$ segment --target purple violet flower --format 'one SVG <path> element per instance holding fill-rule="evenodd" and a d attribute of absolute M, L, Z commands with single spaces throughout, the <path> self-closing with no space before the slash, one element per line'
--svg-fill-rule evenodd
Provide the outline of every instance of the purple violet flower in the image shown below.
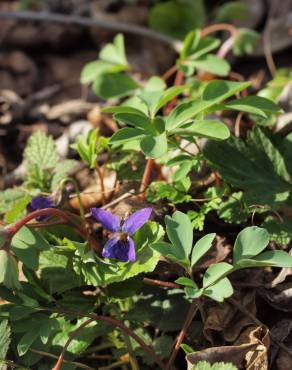
<path fill-rule="evenodd" d="M 135 245 L 134 240 L 130 237 L 149 220 L 152 212 L 152 208 L 144 208 L 132 214 L 121 224 L 121 220 L 110 212 L 99 208 L 91 208 L 92 214 L 97 221 L 101 223 L 104 228 L 108 230 L 111 234 L 109 239 L 104 246 L 102 253 L 102 256 L 108 258 L 116 258 L 123 262 L 129 261 L 134 262 L 136 259 Z"/>
<path fill-rule="evenodd" d="M 50 208 L 55 208 L 53 198 L 51 197 L 33 197 L 29 205 L 29 208 L 33 211 L 41 209 Z M 51 217 L 49 216 L 40 216 L 35 219 L 38 221 L 46 221 Z"/>

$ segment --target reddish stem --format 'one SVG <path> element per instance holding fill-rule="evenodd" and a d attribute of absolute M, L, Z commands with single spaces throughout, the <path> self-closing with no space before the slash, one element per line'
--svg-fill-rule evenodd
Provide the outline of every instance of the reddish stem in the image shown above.
<path fill-rule="evenodd" d="M 174 82 L 174 86 L 179 86 L 183 83 L 184 77 L 184 75 L 182 71 L 178 70 L 176 74 L 175 80 Z M 176 95 L 171 101 L 165 108 L 165 113 L 166 115 L 170 113 L 172 109 L 176 106 L 178 98 Z"/>
<path fill-rule="evenodd" d="M 92 319 L 89 319 L 79 326 L 76 330 L 72 332 L 64 346 L 62 351 L 60 355 L 56 364 L 52 370 L 60 370 L 62 366 L 64 360 L 65 354 L 69 345 L 74 338 L 79 334 L 81 330 L 92 322 L 93 322 L 96 320 L 91 318 Z"/>
<path fill-rule="evenodd" d="M 161 78 L 164 80 L 166 80 L 172 76 L 177 70 L 177 67 L 178 66 L 174 65 L 166 71 L 162 76 Z"/>
<path fill-rule="evenodd" d="M 170 370 L 173 364 L 180 349 L 180 347 L 186 335 L 188 329 L 196 313 L 198 308 L 195 300 L 193 300 L 190 307 L 188 312 L 183 326 L 176 341 L 173 352 L 172 353 L 166 366 L 166 370 Z"/>
<path fill-rule="evenodd" d="M 166 370 L 166 366 L 162 361 L 156 354 L 152 348 L 152 347 L 148 346 L 143 340 L 129 328 L 126 326 L 120 321 L 116 319 L 106 316 L 98 315 L 94 313 L 85 313 L 73 310 L 61 310 L 57 312 L 72 314 L 83 317 L 87 317 L 94 320 L 98 321 L 102 321 L 107 323 L 122 330 L 122 331 L 134 339 L 141 347 L 161 369 Z M 60 370 L 60 366 L 59 368 L 54 368 L 53 370 Z"/>
<path fill-rule="evenodd" d="M 145 192 L 149 184 L 151 179 L 151 175 L 154 167 L 154 160 L 152 159 L 148 159 L 145 167 L 141 183 L 140 188 L 140 196 L 143 197 L 145 196 Z"/>
<path fill-rule="evenodd" d="M 204 37 L 212 33 L 220 31 L 226 31 L 230 32 L 231 35 L 235 35 L 239 32 L 237 28 L 231 24 L 221 23 L 217 23 L 219 24 L 215 24 L 205 27 L 201 32 L 201 37 Z"/>
<path fill-rule="evenodd" d="M 90 239 L 90 241 L 96 250 L 100 250 L 100 246 L 94 238 L 88 238 L 88 234 L 86 230 L 77 224 L 73 221 L 73 217 L 58 209 L 54 208 L 47 208 L 43 209 L 40 209 L 30 213 L 22 219 L 6 229 L 9 236 L 8 239 L 9 244 L 15 233 L 16 233 L 24 226 L 29 222 L 41 216 L 48 216 L 57 217 L 61 219 L 62 221 L 70 224 L 78 234 L 86 240 Z M 50 224 L 47 225 L 50 226 Z"/>
<path fill-rule="evenodd" d="M 164 287 L 176 289 L 181 287 L 177 284 L 176 283 L 168 282 L 160 280 L 153 279 L 145 277 L 143 278 L 143 282 L 149 285 L 159 286 Z"/>

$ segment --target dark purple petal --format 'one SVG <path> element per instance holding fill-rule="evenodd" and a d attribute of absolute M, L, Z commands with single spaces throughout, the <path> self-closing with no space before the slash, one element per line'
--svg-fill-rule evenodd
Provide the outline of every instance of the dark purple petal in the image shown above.
<path fill-rule="evenodd" d="M 128 218 L 124 223 L 122 227 L 122 230 L 127 233 L 131 235 L 135 233 L 135 231 L 142 227 L 149 219 L 151 215 L 152 211 L 152 208 L 148 207 L 150 208 L 145 208 L 138 211 L 134 213 L 130 216 Z"/>
<path fill-rule="evenodd" d="M 32 199 L 30 205 L 33 210 L 48 208 L 52 208 L 54 205 L 53 199 L 49 197 L 35 197 L 33 198 Z"/>
<path fill-rule="evenodd" d="M 92 208 L 91 210 L 92 214 L 97 221 L 101 223 L 103 227 L 107 229 L 108 231 L 115 232 L 119 231 L 120 227 L 120 222 L 119 218 L 108 211 L 106 211 L 100 208 Z"/>
<path fill-rule="evenodd" d="M 135 260 L 135 248 L 133 240 L 130 241 L 126 240 L 121 240 L 115 237 L 108 240 L 103 249 L 102 256 L 108 258 L 114 258 L 119 260 L 123 262 L 126 262 L 130 260 L 133 261 Z"/>

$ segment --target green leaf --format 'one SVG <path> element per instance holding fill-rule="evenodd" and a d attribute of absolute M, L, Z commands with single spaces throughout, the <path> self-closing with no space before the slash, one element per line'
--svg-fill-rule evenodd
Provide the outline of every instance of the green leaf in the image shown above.
<path fill-rule="evenodd" d="M 193 162 L 191 161 L 187 161 L 183 163 L 182 163 L 177 170 L 173 173 L 172 178 L 174 182 L 180 181 L 186 177 L 192 168 L 193 166 Z"/>
<path fill-rule="evenodd" d="M 0 191 L 0 213 L 5 213 L 13 209 L 14 205 L 18 203 L 22 198 L 26 196 L 25 192 L 22 188 L 18 187 L 13 187 L 15 188 L 9 188 L 3 191 Z"/>
<path fill-rule="evenodd" d="M 275 251 L 268 251 L 261 254 L 252 259 L 241 259 L 236 265 L 240 267 L 238 268 L 257 267 L 263 267 L 268 266 L 284 268 L 291 268 L 292 266 L 292 256 L 287 253 L 283 251 L 277 250 L 273 250 Z"/>
<path fill-rule="evenodd" d="M 11 208 L 5 215 L 5 220 L 7 223 L 11 223 L 15 222 L 25 216 L 27 212 L 27 207 L 29 203 L 30 203 L 32 198 L 30 195 L 27 195 L 25 196 L 12 205 L 11 204 Z"/>
<path fill-rule="evenodd" d="M 186 277 L 179 277 L 179 278 L 175 280 L 175 283 L 196 289 L 198 289 L 198 287 L 196 283 L 192 280 Z"/>
<path fill-rule="evenodd" d="M 189 51 L 190 53 L 188 56 L 187 60 L 195 60 L 208 53 L 217 48 L 220 44 L 220 40 L 216 38 L 208 36 L 200 39 L 198 44 L 195 49 Z"/>
<path fill-rule="evenodd" d="M 168 149 L 166 133 L 164 132 L 161 134 L 156 136 L 148 135 L 143 138 L 140 144 L 141 148 L 141 149 L 147 157 L 154 158 L 158 158 L 167 153 L 167 149 Z"/>
<path fill-rule="evenodd" d="M 142 273 L 152 272 L 155 268 L 159 260 L 160 256 L 158 252 L 151 248 L 151 244 L 160 240 L 164 234 L 163 228 L 155 222 L 148 221 L 144 226 L 135 233 L 134 239 L 136 250 L 136 262 L 117 262 L 113 264 L 104 263 L 101 259 L 97 264 L 96 260 L 89 260 L 87 264 L 82 257 L 83 266 L 83 270 L 86 275 L 87 281 L 88 283 L 102 285 L 108 285 L 117 282 L 121 282 L 131 278 Z"/>
<path fill-rule="evenodd" d="M 13 290 L 16 289 L 21 289 L 21 286 L 18 279 L 18 266 L 15 258 L 8 252 L 6 250 L 0 249 L 0 283 L 2 283 L 8 288 Z"/>
<path fill-rule="evenodd" d="M 43 131 L 37 131 L 31 135 L 27 143 L 24 153 L 24 158 L 29 168 L 33 168 L 34 166 L 38 166 L 42 170 L 50 169 L 54 168 L 57 164 L 59 158 L 57 153 L 55 144 L 51 136 L 47 136 Z"/>
<path fill-rule="evenodd" d="M 187 33 L 196 28 L 200 28 L 204 25 L 205 19 L 205 13 L 203 3 L 201 0 L 179 2 L 172 0 L 154 5 L 151 9 L 149 19 L 150 27 L 158 31 L 165 33 L 170 36 L 177 38 L 182 39 L 187 35 Z"/>
<path fill-rule="evenodd" d="M 175 255 L 183 255 L 187 261 L 192 248 L 193 236 L 193 231 L 191 223 L 187 215 L 177 210 L 172 217 L 166 215 L 165 219 L 167 234 L 173 246 L 177 250 L 177 254 L 175 251 Z"/>
<path fill-rule="evenodd" d="M 243 3 L 242 1 L 230 1 L 218 7 L 218 10 L 216 16 L 216 21 L 219 23 L 231 23 L 234 21 L 238 22 L 239 21 L 246 21 L 250 15 L 250 11 L 248 5 Z"/>
<path fill-rule="evenodd" d="M 81 73 L 80 82 L 83 84 L 94 82 L 97 77 L 105 73 L 116 73 L 124 71 L 128 68 L 127 67 L 123 65 L 117 65 L 107 62 L 101 60 L 97 60 L 86 64 L 82 70 Z"/>
<path fill-rule="evenodd" d="M 179 95 L 188 88 L 186 87 L 188 86 L 173 86 L 164 91 L 161 97 L 157 102 L 153 109 L 153 115 L 154 115 L 164 106 L 175 97 Z"/>
<path fill-rule="evenodd" d="M 206 101 L 220 102 L 230 97 L 235 94 L 244 90 L 249 87 L 251 83 L 249 82 L 238 82 L 219 80 L 215 80 L 210 82 L 206 85 L 206 86 L 203 92 L 203 100 Z"/>
<path fill-rule="evenodd" d="M 139 112 L 139 114 L 135 113 L 118 113 L 114 115 L 114 118 L 118 121 L 131 126 L 145 130 L 150 131 L 150 133 L 152 128 L 151 125 L 151 120 L 147 117 Z"/>
<path fill-rule="evenodd" d="M 258 96 L 248 96 L 227 102 L 218 108 L 223 109 L 231 109 L 250 113 L 259 115 L 263 117 L 267 117 L 266 113 L 279 113 L 281 110 L 281 108 L 271 100 Z"/>
<path fill-rule="evenodd" d="M 249 197 L 249 204 L 267 204 L 273 206 L 279 202 L 283 202 L 288 198 L 291 187 L 289 182 L 290 177 L 283 157 L 271 138 L 268 131 L 255 127 L 249 134 L 246 143 L 241 139 L 233 137 L 223 143 L 217 142 L 211 142 L 204 150 L 204 155 L 211 164 L 211 166 L 216 168 L 223 179 L 234 186 L 245 190 L 245 197 Z"/>
<path fill-rule="evenodd" d="M 215 233 L 211 233 L 206 235 L 197 241 L 193 249 L 191 257 L 191 266 L 193 267 L 207 252 L 212 246 L 212 244 L 216 236 L 216 234 Z"/>
<path fill-rule="evenodd" d="M 123 128 L 118 130 L 118 131 L 114 133 L 110 140 L 110 144 L 120 144 L 134 140 L 138 140 L 143 138 L 146 136 L 146 132 L 143 130 L 136 128 Z"/>
<path fill-rule="evenodd" d="M 226 76 L 229 74 L 230 70 L 230 66 L 228 62 L 226 60 L 211 54 L 206 54 L 208 55 L 201 56 L 199 59 L 193 60 L 187 63 L 187 65 L 190 65 L 196 68 L 216 75 L 221 76 Z"/>
<path fill-rule="evenodd" d="M 160 242 L 152 243 L 151 248 L 158 252 L 163 256 L 172 261 L 176 263 L 181 264 L 182 264 L 184 267 L 186 262 L 184 253 L 180 250 L 177 250 L 172 244 L 161 241 Z"/>
<path fill-rule="evenodd" d="M 182 346 L 180 346 L 183 351 L 184 351 L 186 355 L 190 353 L 194 352 L 194 349 L 188 345 L 184 343 L 182 344 L 180 345 Z"/>
<path fill-rule="evenodd" d="M 287 217 L 283 217 L 283 219 L 281 220 L 276 219 L 272 216 L 267 216 L 269 217 L 265 217 L 265 219 L 261 226 L 267 230 L 269 234 L 271 242 L 272 240 L 274 241 L 282 246 L 287 246 L 292 238 L 292 221 L 291 219 Z"/>
<path fill-rule="evenodd" d="M 173 184 L 169 184 L 163 181 L 152 182 L 147 190 L 147 198 L 150 202 L 154 203 L 160 201 L 161 199 L 165 199 L 174 204 L 176 204 L 188 202 L 192 199 L 191 195 L 187 193 L 189 189 L 186 189 L 183 183 L 189 182 L 189 178 L 187 177 L 177 182 L 174 186 Z M 185 184 L 188 185 L 190 184 Z"/>
<path fill-rule="evenodd" d="M 54 174 L 52 179 L 51 188 L 52 191 L 56 190 L 60 184 L 61 181 L 69 175 L 70 175 L 70 173 L 76 166 L 78 162 L 74 160 L 63 160 L 63 161 L 57 164 L 55 168 Z"/>
<path fill-rule="evenodd" d="M 237 370 L 237 367 L 236 367 L 231 363 L 217 362 L 212 364 L 206 361 L 199 361 L 198 363 L 193 366 L 190 370 Z"/>
<path fill-rule="evenodd" d="M 249 259 L 249 258 L 257 255 L 264 250 L 267 246 L 269 242 L 269 236 L 268 232 L 264 229 L 256 226 L 252 226 L 244 229 L 239 233 L 237 237 L 234 245 L 233 254 L 233 260 L 236 265 L 241 259 Z"/>
<path fill-rule="evenodd" d="M 109 43 L 101 50 L 99 54 L 99 58 L 104 61 L 107 62 L 114 64 L 119 64 L 125 66 L 128 64 L 125 52 L 124 39 L 123 34 L 119 34 L 114 38 L 113 43 Z"/>
<path fill-rule="evenodd" d="M 184 126 L 179 129 L 175 130 L 174 133 L 189 135 L 194 135 L 209 138 L 215 140 L 225 140 L 229 138 L 230 132 L 227 126 L 223 122 L 214 120 L 197 120 L 192 123 Z"/>
<path fill-rule="evenodd" d="M 142 111 L 134 107 L 125 105 L 120 105 L 122 106 L 116 106 L 104 108 L 102 110 L 103 113 L 111 113 L 115 114 L 126 113 L 140 115 L 144 117 L 147 117 L 145 113 Z"/>
<path fill-rule="evenodd" d="M 2 361 L 6 359 L 6 356 L 10 345 L 11 339 L 11 330 L 9 325 L 8 320 L 2 320 L 0 324 L 0 361 Z M 0 370 L 4 370 L 4 367 L 3 367 L 0 362 Z"/>
<path fill-rule="evenodd" d="M 129 75 L 119 73 L 115 74 L 110 73 L 106 73 L 98 76 L 95 80 L 93 86 L 93 90 L 96 95 L 106 100 L 111 98 L 120 97 L 127 95 L 138 87 L 138 85 L 135 80 L 133 80 Z"/>
<path fill-rule="evenodd" d="M 220 262 L 209 266 L 204 275 L 203 280 L 203 287 L 206 288 L 212 285 L 218 281 L 219 280 L 226 276 L 226 274 L 230 272 L 233 268 L 233 266 L 225 262 Z"/>
<path fill-rule="evenodd" d="M 39 332 L 37 330 L 35 331 L 30 331 L 23 335 L 17 345 L 17 351 L 19 356 L 22 356 L 26 354 L 30 347 L 33 343 L 38 337 L 39 336 Z"/>
<path fill-rule="evenodd" d="M 186 296 L 190 299 L 195 299 L 199 298 L 203 295 L 204 291 L 205 290 L 201 289 L 190 287 L 186 287 L 184 290 Z"/>
<path fill-rule="evenodd" d="M 251 54 L 255 49 L 260 39 L 260 37 L 259 33 L 253 30 L 249 29 L 241 28 L 233 43 L 233 51 L 235 55 L 240 56 L 246 54 Z"/>
<path fill-rule="evenodd" d="M 200 30 L 196 29 L 188 33 L 183 42 L 183 44 L 182 49 L 180 54 L 180 58 L 183 59 L 187 58 L 189 56 L 194 53 L 199 43 L 200 39 Z"/>
<path fill-rule="evenodd" d="M 208 108 L 213 105 L 213 102 L 195 101 L 191 101 L 193 102 L 182 103 L 176 106 L 176 108 L 172 110 L 172 111 L 168 117 L 166 117 L 166 127 L 167 131 L 172 131 L 179 127 L 187 121 L 194 117 Z"/>
<path fill-rule="evenodd" d="M 233 289 L 231 284 L 228 278 L 225 277 L 215 284 L 205 289 L 203 294 L 219 302 L 223 302 L 225 298 L 226 298 L 230 297 L 233 293 Z"/>

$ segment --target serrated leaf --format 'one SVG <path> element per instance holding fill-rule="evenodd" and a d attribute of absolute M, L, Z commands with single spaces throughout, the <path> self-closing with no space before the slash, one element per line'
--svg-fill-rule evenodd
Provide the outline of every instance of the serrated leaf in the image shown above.
<path fill-rule="evenodd" d="M 53 191 L 57 189 L 63 179 L 67 177 L 77 164 L 78 162 L 74 160 L 64 160 L 56 165 L 54 173 L 51 184 L 51 190 Z"/>
<path fill-rule="evenodd" d="M 2 320 L 0 324 L 0 361 L 2 361 L 6 359 L 6 356 L 10 345 L 11 339 L 11 330 L 9 325 L 8 320 Z M 4 369 L 2 365 L 0 363 L 0 370 L 2 370 Z"/>
<path fill-rule="evenodd" d="M 246 190 L 245 196 L 249 195 L 250 204 L 267 204 L 273 206 L 278 202 L 283 202 L 288 198 L 291 187 L 289 183 L 289 175 L 282 155 L 269 136 L 268 131 L 255 127 L 249 135 L 246 143 L 241 139 L 232 137 L 223 143 L 217 142 L 212 142 L 206 146 L 204 153 L 206 157 L 211 163 L 211 165 L 217 169 L 224 180 L 236 187 Z"/>
<path fill-rule="evenodd" d="M 237 367 L 236 367 L 231 363 L 217 362 L 212 364 L 206 361 L 200 361 L 189 370 L 237 370 Z"/>
<path fill-rule="evenodd" d="M 43 131 L 37 131 L 31 135 L 27 143 L 24 153 L 24 158 L 29 168 L 33 168 L 34 166 L 38 166 L 42 171 L 47 169 L 51 169 L 55 167 L 57 163 L 59 158 L 56 150 L 56 146 L 51 136 L 46 135 Z"/>
<path fill-rule="evenodd" d="M 249 258 L 257 255 L 264 250 L 267 246 L 269 242 L 269 236 L 268 232 L 264 229 L 256 226 L 252 226 L 244 229 L 239 233 L 237 237 L 234 245 L 233 254 L 233 260 L 236 265 L 241 259 L 249 259 Z"/>

